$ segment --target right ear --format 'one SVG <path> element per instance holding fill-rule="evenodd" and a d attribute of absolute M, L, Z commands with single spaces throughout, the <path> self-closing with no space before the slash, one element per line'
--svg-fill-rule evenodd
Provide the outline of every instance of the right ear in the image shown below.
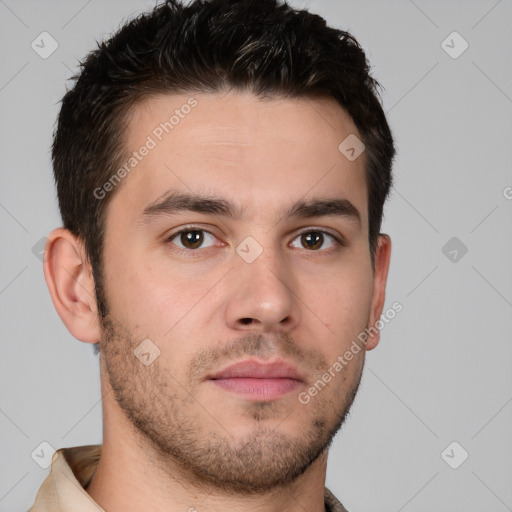
<path fill-rule="evenodd" d="M 92 268 L 88 260 L 82 241 L 65 228 L 57 228 L 48 235 L 43 262 L 44 275 L 55 309 L 71 334 L 78 340 L 88 343 L 99 343 L 101 332 L 98 319 L 94 280 L 92 273 Z"/>

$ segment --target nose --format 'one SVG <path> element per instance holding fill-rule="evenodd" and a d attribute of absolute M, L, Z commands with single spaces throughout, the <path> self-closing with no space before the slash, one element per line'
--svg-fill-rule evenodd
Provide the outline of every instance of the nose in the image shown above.
<path fill-rule="evenodd" d="M 249 331 L 266 332 L 280 330 L 291 331 L 299 322 L 299 310 L 297 285 L 294 281 L 291 267 L 276 252 L 265 249 L 263 253 L 250 264 L 237 256 L 234 268 L 229 274 L 229 298 L 226 310 L 227 322 L 232 329 Z"/>

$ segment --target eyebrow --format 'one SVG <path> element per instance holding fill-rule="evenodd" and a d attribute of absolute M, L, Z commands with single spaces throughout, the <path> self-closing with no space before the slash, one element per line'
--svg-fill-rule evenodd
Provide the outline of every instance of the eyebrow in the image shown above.
<path fill-rule="evenodd" d="M 147 206 L 144 210 L 141 217 L 141 223 L 145 224 L 158 217 L 171 215 L 183 212 L 192 212 L 215 215 L 233 219 L 241 218 L 245 208 L 227 199 L 220 197 L 173 191 L 165 194 L 155 202 Z M 361 227 L 361 215 L 357 208 L 348 200 L 344 198 L 316 198 L 306 201 L 300 200 L 291 205 L 280 218 L 298 218 L 302 219 L 325 216 L 333 216 L 345 218 L 350 221 L 357 222 Z"/>

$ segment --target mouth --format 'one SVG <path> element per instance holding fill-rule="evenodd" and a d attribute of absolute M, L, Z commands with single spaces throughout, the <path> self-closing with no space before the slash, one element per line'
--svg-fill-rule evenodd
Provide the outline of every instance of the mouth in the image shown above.
<path fill-rule="evenodd" d="M 285 396 L 304 384 L 304 379 L 301 373 L 293 366 L 281 360 L 270 363 L 262 363 L 251 359 L 234 364 L 215 374 L 208 377 L 209 381 L 222 390 L 240 395 L 250 400 L 266 401 L 278 399 Z"/>

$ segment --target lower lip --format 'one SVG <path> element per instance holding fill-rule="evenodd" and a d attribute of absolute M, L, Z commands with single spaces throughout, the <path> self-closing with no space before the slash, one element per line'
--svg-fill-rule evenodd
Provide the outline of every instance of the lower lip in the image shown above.
<path fill-rule="evenodd" d="M 302 384 L 298 380 L 287 378 L 225 378 L 223 379 L 212 379 L 213 383 L 225 390 L 244 395 L 248 398 L 254 400 L 269 400 L 279 398 L 297 389 Z"/>

